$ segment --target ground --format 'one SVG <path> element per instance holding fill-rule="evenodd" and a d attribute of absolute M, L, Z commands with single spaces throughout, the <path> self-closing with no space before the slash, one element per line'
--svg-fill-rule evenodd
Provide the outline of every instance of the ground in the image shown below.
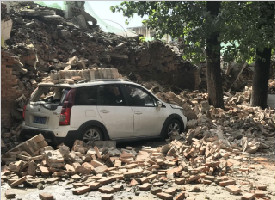
<path fill-rule="evenodd" d="M 233 165 L 233 172 L 230 176 L 237 180 L 237 184 L 244 193 L 252 189 L 251 187 L 259 185 L 267 185 L 267 195 L 271 200 L 275 199 L 275 186 L 274 188 L 275 181 L 274 177 L 275 165 L 275 157 L 274 153 L 264 154 L 257 153 L 255 154 L 250 154 L 244 153 L 237 156 L 231 157 L 230 158 L 236 161 Z M 28 187 L 12 189 L 16 194 L 16 199 L 29 200 L 39 199 L 39 194 L 42 192 L 47 192 L 52 194 L 56 200 L 70 199 L 71 200 L 77 199 L 90 200 L 101 200 L 102 193 L 98 191 L 92 191 L 83 195 L 76 196 L 72 194 L 73 186 L 70 179 L 65 180 L 63 177 L 62 181 L 51 184 L 45 184 L 45 188 L 42 190 L 35 188 L 26 188 Z M 223 199 L 226 200 L 237 200 L 241 199 L 241 195 L 233 195 L 226 191 L 225 188 L 213 183 L 211 185 L 197 184 L 176 185 L 176 184 L 169 181 L 162 186 L 163 190 L 174 187 L 179 191 L 187 191 L 187 193 L 191 199 L 202 200 L 206 199 L 217 200 Z M 128 187 L 125 181 L 120 181 L 124 186 L 124 190 L 114 193 L 114 199 L 128 199 L 137 200 L 148 199 L 146 200 L 154 199 L 158 199 L 158 197 L 148 192 L 139 191 L 136 197 L 135 187 Z M 144 146 L 148 146 L 155 147 L 162 146 L 165 142 L 157 141 L 152 141 L 146 142 L 136 142 L 131 145 L 137 150 Z M 11 187 L 6 183 L 4 183 L 1 188 L 1 199 L 6 199 L 4 194 L 7 189 Z M 249 168 L 249 172 L 241 172 L 239 168 Z M 130 144 L 120 143 L 117 147 L 124 147 Z M 199 188 L 200 191 L 194 191 L 194 188 Z M 115 182 L 109 185 L 114 185 L 117 183 Z"/>

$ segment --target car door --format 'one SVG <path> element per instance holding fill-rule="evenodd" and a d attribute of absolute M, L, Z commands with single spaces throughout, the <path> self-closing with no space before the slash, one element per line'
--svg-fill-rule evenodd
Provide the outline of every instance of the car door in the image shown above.
<path fill-rule="evenodd" d="M 98 86 L 97 95 L 97 110 L 102 120 L 108 131 L 110 139 L 123 139 L 133 137 L 133 112 L 130 106 L 127 106 L 125 99 L 122 94 L 119 84 L 108 84 L 104 85 Z"/>
<path fill-rule="evenodd" d="M 143 88 L 138 86 L 133 85 L 129 85 L 125 84 L 123 90 L 127 99 L 128 104 L 130 105 L 133 111 L 134 115 L 134 136 L 138 137 L 149 136 L 156 136 L 160 135 L 165 119 L 168 117 L 166 109 L 163 107 L 157 107 L 157 99 L 151 94 Z"/>

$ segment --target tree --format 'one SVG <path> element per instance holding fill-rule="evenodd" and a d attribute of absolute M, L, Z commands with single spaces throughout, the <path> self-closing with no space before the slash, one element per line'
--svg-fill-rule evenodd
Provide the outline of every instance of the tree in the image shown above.
<path fill-rule="evenodd" d="M 142 17 L 145 15 L 149 15 L 148 19 L 144 21 L 147 26 L 157 31 L 157 37 L 161 38 L 164 34 L 168 34 L 175 38 L 179 37 L 184 39 L 184 55 L 191 61 L 195 62 L 207 59 L 207 87 L 209 103 L 216 107 L 224 108 L 224 107 L 220 68 L 220 47 L 218 39 L 219 35 L 219 20 L 218 16 L 219 12 L 220 2 L 215 2 L 183 1 L 171 1 L 149 2 L 145 1 L 141 2 L 136 2 L 130 1 L 128 2 L 122 2 L 119 6 L 111 7 L 112 12 L 121 11 L 127 17 L 132 17 L 135 12 Z M 205 45 L 206 47 L 206 56 L 205 53 Z"/>
<path fill-rule="evenodd" d="M 274 49 L 275 45 L 274 30 L 274 0 L 269 2 L 224 2 L 223 7 L 224 10 L 222 18 L 226 25 L 224 28 L 221 40 L 231 41 L 230 52 L 234 55 L 235 59 L 245 60 L 250 62 L 255 61 L 254 73 L 252 90 L 251 103 L 252 106 L 261 106 L 263 109 L 267 107 L 268 85 L 268 81 L 272 48 Z"/>
<path fill-rule="evenodd" d="M 275 48 L 274 25 L 274 1 L 264 2 L 238 2 L 234 1 L 222 2 L 206 2 L 190 1 L 182 2 L 123 2 L 120 6 L 112 7 L 112 11 L 122 11 L 126 17 L 132 17 L 134 12 L 141 16 L 149 15 L 149 19 L 144 22 L 151 28 L 156 28 L 159 38 L 164 34 L 168 34 L 174 37 L 179 37 L 184 38 L 183 53 L 185 58 L 192 62 L 197 62 L 205 59 L 207 62 L 207 88 L 209 99 L 209 103 L 217 107 L 223 107 L 223 98 L 222 86 L 219 63 L 219 51 L 221 42 L 229 44 L 222 49 L 224 53 L 223 57 L 225 61 L 232 61 L 251 62 L 255 61 L 255 71 L 253 81 L 253 90 L 251 100 L 252 106 L 260 106 L 264 109 L 267 105 L 267 99 L 268 77 L 270 66 L 271 49 Z"/>
<path fill-rule="evenodd" d="M 268 81 L 270 68 L 271 54 L 271 45 L 267 44 L 263 46 L 257 46 L 256 51 L 256 57 L 254 74 L 253 83 L 253 87 L 251 99 L 251 105 L 254 106 L 261 106 L 263 109 L 267 107 L 268 89 Z M 259 29 L 262 30 L 262 35 L 263 37 L 272 38 L 274 33 L 273 34 L 274 26 L 274 2 L 259 2 L 260 4 L 260 12 Z"/>
<path fill-rule="evenodd" d="M 216 30 L 209 33 L 206 38 L 206 54 L 207 70 L 206 74 L 207 80 L 207 87 L 209 103 L 214 106 L 217 107 L 223 108 L 224 106 L 223 96 L 222 81 L 221 77 L 220 60 L 220 43 L 218 40 L 219 35 L 219 31 L 217 30 L 213 26 L 214 24 L 210 22 L 215 21 L 215 20 L 218 16 L 220 7 L 220 2 L 211 1 L 207 1 L 206 4 L 207 11 L 210 13 L 211 19 L 208 19 L 209 26 L 213 28 L 213 30 Z"/>

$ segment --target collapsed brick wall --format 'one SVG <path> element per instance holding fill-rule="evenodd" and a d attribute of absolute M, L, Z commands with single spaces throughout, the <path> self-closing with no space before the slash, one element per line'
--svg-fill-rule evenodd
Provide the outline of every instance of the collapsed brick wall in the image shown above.
<path fill-rule="evenodd" d="M 13 71 L 11 67 L 12 66 L 14 62 L 14 58 L 9 53 L 2 51 L 1 52 L 1 103 L 1 121 L 2 127 L 9 128 L 11 124 L 12 120 L 12 112 L 16 107 L 16 99 L 21 96 L 22 92 L 22 91 L 16 88 L 18 81 L 19 81 L 15 75 L 13 75 Z"/>

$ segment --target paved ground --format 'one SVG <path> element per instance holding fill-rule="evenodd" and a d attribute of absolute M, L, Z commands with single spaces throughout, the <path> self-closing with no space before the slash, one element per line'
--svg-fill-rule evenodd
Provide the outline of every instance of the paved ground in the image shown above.
<path fill-rule="evenodd" d="M 245 154 L 242 156 L 237 156 L 235 159 L 241 162 L 242 167 L 250 167 L 254 168 L 247 172 L 240 172 L 237 167 L 231 175 L 233 179 L 237 180 L 237 184 L 243 192 L 253 190 L 252 186 L 265 184 L 267 186 L 267 195 L 271 200 L 275 200 L 275 181 L 274 177 L 275 165 L 275 154 L 261 154 L 251 155 Z M 46 192 L 53 194 L 56 200 L 74 200 L 79 199 L 88 200 L 100 200 L 102 195 L 100 192 L 90 192 L 80 196 L 73 195 L 72 193 L 73 185 L 63 178 L 63 181 L 50 185 L 45 185 L 45 190 L 39 190 L 36 188 L 20 188 L 12 189 L 16 194 L 16 200 L 34 200 L 39 199 L 39 193 Z M 176 187 L 179 191 L 186 190 L 190 197 L 196 200 L 203 200 L 207 199 L 214 200 L 218 200 L 222 199 L 227 200 L 238 200 L 242 197 L 239 195 L 233 195 L 226 191 L 224 187 L 219 186 L 214 183 L 207 185 L 198 184 L 194 185 L 190 184 L 186 185 L 176 185 L 168 182 L 164 184 L 164 189 L 167 189 L 171 187 Z M 129 187 L 126 182 L 121 182 L 124 186 L 124 190 L 114 194 L 114 199 L 125 200 L 123 199 L 139 200 L 148 199 L 146 200 L 159 199 L 149 192 L 144 192 L 140 191 L 137 197 L 136 189 L 133 187 Z M 5 191 L 11 187 L 5 182 L 1 187 L 1 199 L 6 199 L 4 195 Z M 197 193 L 193 191 L 194 187 L 199 187 L 201 191 Z M 116 184 L 114 183 L 110 185 Z"/>

